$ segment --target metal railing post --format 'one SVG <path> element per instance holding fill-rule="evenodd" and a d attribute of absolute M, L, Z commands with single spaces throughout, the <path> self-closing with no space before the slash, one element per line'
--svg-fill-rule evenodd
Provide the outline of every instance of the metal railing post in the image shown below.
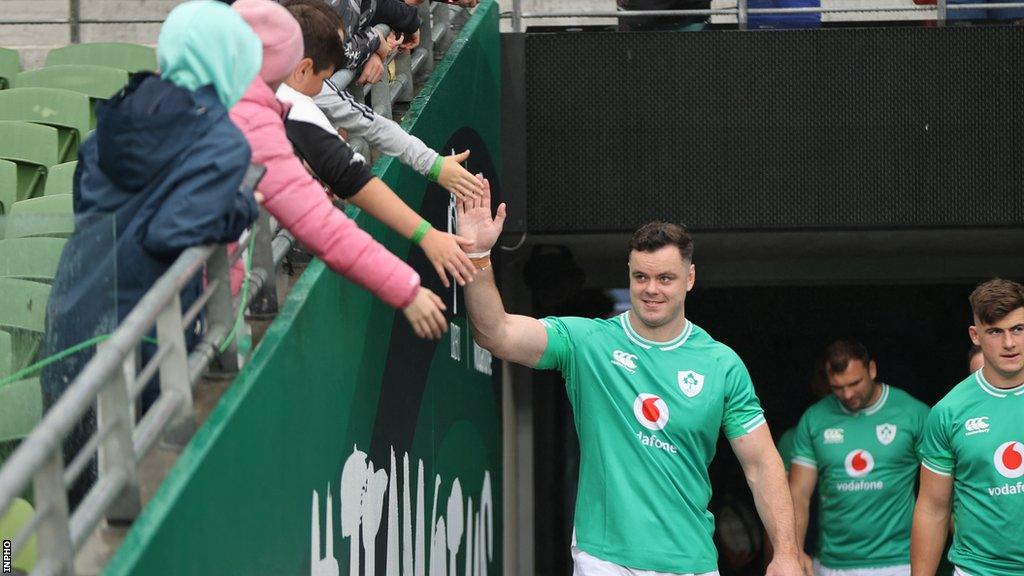
<path fill-rule="evenodd" d="M 517 33 L 522 31 L 522 0 L 512 0 L 512 31 Z"/>
<path fill-rule="evenodd" d="M 386 66 L 384 75 L 378 83 L 372 85 L 371 90 L 371 104 L 374 112 L 386 118 L 393 119 L 390 83 L 389 75 Z"/>
<path fill-rule="evenodd" d="M 207 263 L 207 283 L 217 282 L 217 289 L 211 296 L 207 306 L 207 333 L 216 325 L 224 325 L 229 331 L 237 319 L 232 300 L 229 257 L 226 246 L 221 245 L 214 249 L 213 253 Z M 236 339 L 232 338 L 221 353 L 216 358 L 220 373 L 233 373 L 238 371 L 238 363 Z M 240 244 L 238 249 L 244 248 Z"/>
<path fill-rule="evenodd" d="M 431 8 L 432 2 L 426 0 L 420 4 L 418 8 L 421 21 L 420 36 L 420 43 L 419 47 L 426 51 L 426 57 L 420 74 L 425 77 L 430 75 L 434 68 L 434 56 L 433 27 Z"/>
<path fill-rule="evenodd" d="M 939 26 L 943 26 L 946 24 L 947 16 L 947 0 L 937 0 L 936 2 L 937 22 Z"/>
<path fill-rule="evenodd" d="M 251 233 L 255 234 L 253 246 L 252 263 L 252 269 L 261 269 L 266 272 L 267 278 L 253 298 L 249 308 L 250 316 L 257 319 L 265 319 L 275 316 L 279 310 L 272 246 L 273 234 L 269 214 L 266 210 L 261 209 L 260 214 L 253 228 Z"/>
<path fill-rule="evenodd" d="M 69 31 L 70 41 L 72 44 L 76 44 L 80 42 L 80 0 L 69 0 L 69 17 L 68 21 L 69 25 Z"/>
<path fill-rule="evenodd" d="M 408 52 L 400 51 L 395 57 L 396 80 L 400 81 L 401 86 L 396 95 L 396 101 L 406 103 L 411 101 L 414 96 L 414 89 L 412 67 L 412 52 Z"/>
<path fill-rule="evenodd" d="M 445 51 L 451 42 L 449 36 L 451 17 L 451 10 L 448 4 L 441 2 L 432 3 L 431 9 L 433 14 L 432 31 L 435 51 Z"/>
<path fill-rule="evenodd" d="M 100 478 L 120 470 L 125 474 L 125 487 L 121 495 L 106 513 L 106 517 L 109 522 L 117 524 L 126 524 L 134 520 L 141 510 L 137 471 L 133 448 L 132 435 L 134 424 L 127 385 L 135 376 L 135 355 L 131 354 L 126 357 L 121 370 L 115 371 L 110 381 L 99 390 L 97 401 L 97 430 L 103 430 L 109 425 L 112 429 L 100 443 L 98 448 Z M 97 348 L 102 348 L 102 342 Z"/>
<path fill-rule="evenodd" d="M 180 295 L 176 294 L 156 318 L 157 338 L 161 346 L 171 346 L 170 350 L 161 361 L 159 369 L 161 395 L 170 394 L 178 395 L 181 401 L 175 416 L 170 422 L 165 437 L 168 443 L 177 446 L 184 446 L 196 429 L 190 380 L 180 300 Z"/>
<path fill-rule="evenodd" d="M 738 26 L 740 30 L 746 30 L 748 23 L 748 7 L 747 0 L 737 0 L 737 12 Z"/>
<path fill-rule="evenodd" d="M 44 463 L 36 472 L 33 478 L 33 487 L 36 510 L 45 510 L 37 531 L 37 553 L 41 564 L 47 564 L 53 567 L 52 573 L 73 576 L 73 547 L 70 534 L 69 519 L 69 507 L 63 479 L 64 474 L 63 455 L 58 442 L 58 447 L 50 452 Z"/>

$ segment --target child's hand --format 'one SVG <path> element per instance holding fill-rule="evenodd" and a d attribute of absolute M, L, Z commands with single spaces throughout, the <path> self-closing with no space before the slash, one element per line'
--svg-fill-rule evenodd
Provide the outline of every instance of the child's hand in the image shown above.
<path fill-rule="evenodd" d="M 471 244 L 469 240 L 431 228 L 421 240 L 420 245 L 424 252 L 435 268 L 443 284 L 446 288 L 450 287 L 445 271 L 448 271 L 460 286 L 464 286 L 467 282 L 471 282 L 475 273 L 475 268 L 462 247 Z"/>
<path fill-rule="evenodd" d="M 443 312 L 447 308 L 440 298 L 428 289 L 421 287 L 412 303 L 402 310 L 417 336 L 421 338 L 438 339 L 447 329 L 447 324 Z"/>
<path fill-rule="evenodd" d="M 440 174 L 437 182 L 457 198 L 463 200 L 478 197 L 483 193 L 482 183 L 472 174 L 460 164 L 470 156 L 470 150 L 444 157 Z"/>

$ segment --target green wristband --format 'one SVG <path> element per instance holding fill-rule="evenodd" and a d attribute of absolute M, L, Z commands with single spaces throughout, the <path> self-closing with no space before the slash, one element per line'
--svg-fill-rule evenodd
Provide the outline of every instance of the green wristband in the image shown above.
<path fill-rule="evenodd" d="M 429 172 L 427 176 L 429 181 L 434 182 L 438 182 L 444 162 L 444 157 L 439 154 L 431 167 Z"/>
<path fill-rule="evenodd" d="M 430 223 L 426 220 L 422 220 L 415 230 L 410 238 L 411 242 L 418 245 L 422 240 L 425 236 L 428 231 L 432 228 Z"/>

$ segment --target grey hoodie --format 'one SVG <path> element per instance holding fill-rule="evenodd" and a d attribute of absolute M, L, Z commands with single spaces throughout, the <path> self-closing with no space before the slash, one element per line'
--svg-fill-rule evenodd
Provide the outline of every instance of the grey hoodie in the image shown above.
<path fill-rule="evenodd" d="M 437 152 L 429 148 L 418 138 L 407 133 L 396 122 L 376 114 L 369 106 L 356 102 L 353 96 L 334 82 L 335 78 L 343 75 L 347 71 L 342 71 L 325 82 L 320 93 L 313 100 L 335 128 L 346 130 L 349 134 L 362 137 L 373 147 L 377 148 L 385 155 L 392 156 L 422 175 L 426 176 L 439 156 Z"/>

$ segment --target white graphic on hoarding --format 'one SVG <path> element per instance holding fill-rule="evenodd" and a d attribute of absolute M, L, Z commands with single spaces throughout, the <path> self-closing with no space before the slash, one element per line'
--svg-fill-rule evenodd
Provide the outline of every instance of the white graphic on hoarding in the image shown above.
<path fill-rule="evenodd" d="M 458 478 L 453 479 L 449 496 L 444 506 L 444 516 L 438 516 L 438 501 L 443 478 L 435 475 L 430 523 L 429 566 L 426 549 L 424 475 L 423 460 L 418 460 L 415 513 L 412 508 L 408 453 L 403 456 L 403 483 L 399 491 L 396 455 L 392 448 L 389 471 L 376 469 L 365 453 L 355 447 L 343 466 L 339 491 L 340 500 L 341 537 L 350 539 L 349 576 L 360 576 L 360 565 L 364 576 L 376 575 L 375 560 L 376 540 L 381 527 L 385 493 L 387 497 L 385 576 L 460 576 L 457 563 L 460 553 L 464 558 L 465 576 L 487 576 L 489 563 L 493 561 L 493 498 L 489 471 L 485 471 L 480 493 L 479 510 L 475 511 L 472 496 L 464 506 L 462 483 Z M 320 497 L 315 489 L 312 494 L 311 541 L 311 576 L 340 576 L 340 565 L 334 554 L 334 536 L 333 496 L 328 483 L 326 501 L 325 542 L 321 553 Z M 412 528 L 415 515 L 415 534 Z"/>

